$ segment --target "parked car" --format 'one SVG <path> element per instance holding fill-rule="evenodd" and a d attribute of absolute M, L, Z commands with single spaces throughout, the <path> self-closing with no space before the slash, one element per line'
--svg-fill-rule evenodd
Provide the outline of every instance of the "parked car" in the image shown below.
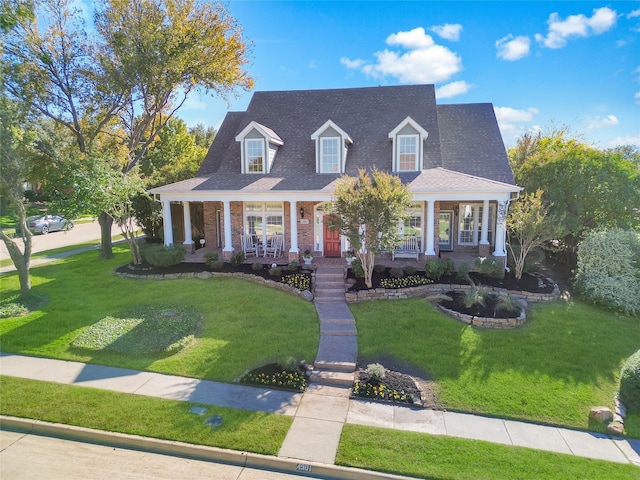
<path fill-rule="evenodd" d="M 68 230 L 72 229 L 74 225 L 72 221 L 66 219 L 59 215 L 45 215 L 41 216 L 29 217 L 27 220 L 27 224 L 30 231 L 35 234 L 39 233 L 44 234 L 51 232 L 62 230 Z"/>

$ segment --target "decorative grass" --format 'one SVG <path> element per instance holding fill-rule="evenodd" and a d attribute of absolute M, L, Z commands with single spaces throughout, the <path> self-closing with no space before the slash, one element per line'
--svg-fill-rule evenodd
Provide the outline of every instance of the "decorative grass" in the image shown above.
<path fill-rule="evenodd" d="M 286 356 L 310 362 L 315 358 L 318 342 L 317 314 L 312 304 L 292 294 L 235 277 L 219 277 L 210 279 L 140 280 L 119 277 L 111 274 L 115 268 L 131 260 L 127 247 L 115 246 L 116 259 L 108 261 L 99 260 L 96 252 L 88 252 L 70 257 L 56 264 L 31 268 L 32 292 L 49 299 L 46 304 L 27 315 L 0 321 L 0 341 L 5 352 L 65 359 L 228 382 L 238 379 L 244 372 Z M 108 316 L 118 317 L 120 313 L 138 305 L 168 305 L 189 305 L 203 314 L 203 328 L 190 346 L 175 354 L 159 358 L 157 354 L 124 355 L 107 350 L 81 351 L 73 347 L 74 340 L 91 326 Z M 1 297 L 18 294 L 19 288 L 17 274 L 2 275 L 0 290 Z"/>
<path fill-rule="evenodd" d="M 291 418 L 286 416 L 183 402 L 60 384 L 0 376 L 0 388 L 2 392 L 1 414 L 46 421 L 108 431 L 258 453 L 272 455 L 277 453 L 292 422 Z M 207 416 L 221 415 L 224 421 L 220 427 L 213 429 L 203 421 L 207 417 L 189 413 L 193 406 L 207 408 Z"/>
<path fill-rule="evenodd" d="M 357 323 L 359 354 L 364 357 L 391 356 L 420 368 L 435 380 L 440 402 L 445 408 L 585 429 L 589 428 L 588 414 L 591 407 L 601 405 L 613 407 L 621 365 L 640 345 L 640 324 L 636 318 L 624 317 L 577 302 L 540 304 L 530 309 L 526 326 L 515 330 L 493 330 L 470 327 L 443 314 L 422 298 L 392 301 L 374 301 L 350 305 Z"/>
<path fill-rule="evenodd" d="M 639 477 L 640 470 L 637 466 L 589 459 L 568 455 L 445 436 L 438 436 L 347 424 L 343 427 L 336 464 L 420 478 L 456 480 L 520 480 L 556 480 L 575 479 L 606 480 L 626 480 Z"/>

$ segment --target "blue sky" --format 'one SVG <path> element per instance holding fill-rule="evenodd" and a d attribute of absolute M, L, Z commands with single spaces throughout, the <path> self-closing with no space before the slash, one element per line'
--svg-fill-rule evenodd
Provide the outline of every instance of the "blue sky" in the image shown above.
<path fill-rule="evenodd" d="M 518 136 L 530 129 L 566 126 L 600 148 L 630 143 L 640 145 L 640 2 L 453 1 L 436 2 L 418 1 L 401 2 L 367 1 L 328 2 L 324 1 L 230 1 L 227 9 L 242 27 L 246 40 L 252 42 L 249 71 L 255 80 L 255 90 L 321 89 L 426 83 L 436 84 L 439 103 L 462 103 L 489 102 L 494 105 L 506 146 L 513 146 Z M 218 128 L 228 110 L 245 110 L 252 93 L 244 93 L 228 102 L 202 94 L 192 96 L 177 114 L 190 125 L 200 122 Z"/>

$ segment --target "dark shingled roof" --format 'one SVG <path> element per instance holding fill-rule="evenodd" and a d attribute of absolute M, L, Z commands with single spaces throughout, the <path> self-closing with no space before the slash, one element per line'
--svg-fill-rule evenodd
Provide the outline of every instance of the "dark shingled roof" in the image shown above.
<path fill-rule="evenodd" d="M 330 119 L 354 140 L 348 148 L 346 173 L 354 175 L 358 169 L 375 167 L 390 172 L 392 168 L 392 143 L 387 135 L 409 116 L 429 133 L 428 138 L 424 144 L 423 169 L 442 168 L 510 184 L 514 181 L 493 109 L 490 104 L 436 105 L 434 85 L 400 86 L 339 89 L 255 92 L 245 112 L 231 112 L 227 114 L 198 172 L 198 177 L 210 177 L 194 190 L 240 190 L 253 188 L 275 190 L 318 190 L 326 188 L 338 175 L 319 174 L 315 173 L 315 143 L 310 136 Z M 284 144 L 279 147 L 270 173 L 266 175 L 241 175 L 241 148 L 235 137 L 253 121 L 268 127 L 280 137 Z"/>

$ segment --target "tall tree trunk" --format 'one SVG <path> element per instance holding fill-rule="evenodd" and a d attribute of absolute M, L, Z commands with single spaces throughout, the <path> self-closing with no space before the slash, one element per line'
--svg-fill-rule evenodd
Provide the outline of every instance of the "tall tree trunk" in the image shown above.
<path fill-rule="evenodd" d="M 101 230 L 101 251 L 100 258 L 105 259 L 113 259 L 114 257 L 112 245 L 111 233 L 113 221 L 113 217 L 109 214 L 104 212 L 99 215 L 98 219 Z"/>
<path fill-rule="evenodd" d="M 22 236 L 24 243 L 24 252 L 21 252 L 15 241 L 14 241 L 3 232 L 0 232 L 0 235 L 7 249 L 15 267 L 19 277 L 20 287 L 20 294 L 22 298 L 28 298 L 31 294 L 30 271 L 29 273 L 32 243 L 31 234 L 27 229 Z M 26 222 L 21 222 L 24 226 L 26 229 Z"/>

